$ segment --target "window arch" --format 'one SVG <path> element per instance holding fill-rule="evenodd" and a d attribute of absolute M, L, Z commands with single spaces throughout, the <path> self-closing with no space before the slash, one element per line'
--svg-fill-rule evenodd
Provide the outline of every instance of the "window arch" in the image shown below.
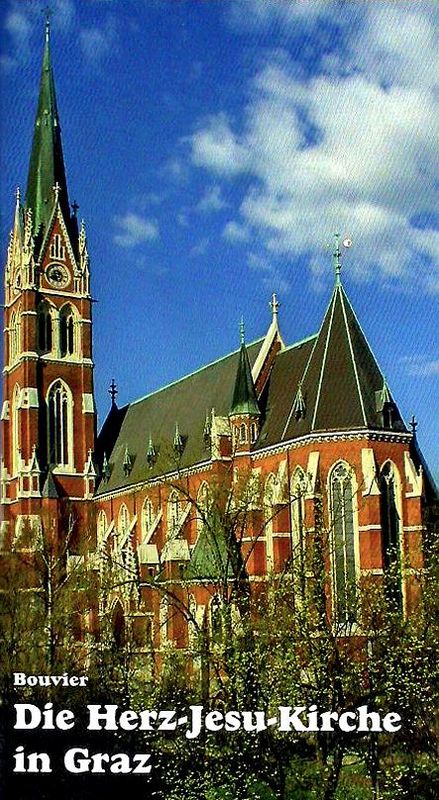
<path fill-rule="evenodd" d="M 65 249 L 62 243 L 62 239 L 60 234 L 54 234 L 50 247 L 50 257 L 56 259 L 61 260 L 65 260 Z"/>
<path fill-rule="evenodd" d="M 51 352 L 53 347 L 53 324 L 52 311 L 50 306 L 46 301 L 42 301 L 39 305 L 37 311 L 37 344 L 38 352 L 42 354 Z"/>
<path fill-rule="evenodd" d="M 11 418 L 12 434 L 11 438 L 12 452 L 12 470 L 13 474 L 17 474 L 19 463 L 21 442 L 20 438 L 19 411 L 20 388 L 18 384 L 16 384 L 13 391 L 11 409 Z"/>
<path fill-rule="evenodd" d="M 76 332 L 77 328 L 76 319 L 76 313 L 70 304 L 65 304 L 60 311 L 59 326 L 60 334 L 60 354 L 62 358 L 73 355 L 77 352 Z"/>
<path fill-rule="evenodd" d="M 127 506 L 123 503 L 119 509 L 118 518 L 118 531 L 119 535 L 123 536 L 127 533 L 129 528 L 130 520 L 129 514 Z"/>
<path fill-rule="evenodd" d="M 401 556 L 401 518 L 399 506 L 400 484 L 398 472 L 392 463 L 388 460 L 382 468 L 379 481 L 380 495 L 380 512 L 381 518 L 383 563 L 386 574 L 386 589 L 389 599 L 393 600 L 398 607 L 402 607 L 402 593 L 400 568 Z"/>
<path fill-rule="evenodd" d="M 48 447 L 49 463 L 58 466 L 66 466 L 73 467 L 73 451 L 72 447 L 73 439 L 73 399 L 70 389 L 60 380 L 56 380 L 49 389 L 47 397 L 48 427 Z"/>
<path fill-rule="evenodd" d="M 11 363 L 17 359 L 21 351 L 21 305 L 16 310 L 12 312 L 10 320 L 9 335 L 9 354 Z"/>
<path fill-rule="evenodd" d="M 356 584 L 356 552 L 354 510 L 354 499 L 355 491 L 353 471 L 345 462 L 340 462 L 332 468 L 329 479 L 331 522 L 333 593 L 335 603 L 334 608 L 336 621 L 340 624 L 346 624 L 351 623 L 355 620 L 357 595 Z"/>
<path fill-rule="evenodd" d="M 273 522 L 275 511 L 275 496 L 277 479 L 273 473 L 270 473 L 266 479 L 264 491 L 264 508 L 265 528 L 266 550 L 266 567 L 267 573 L 273 571 L 274 561 L 273 534 Z"/>
<path fill-rule="evenodd" d="M 141 521 L 142 539 L 146 539 L 148 536 L 154 520 L 154 510 L 152 502 L 150 498 L 146 498 L 143 505 L 141 515 Z"/>
<path fill-rule="evenodd" d="M 239 426 L 239 442 L 242 443 L 246 443 L 247 441 L 247 427 L 246 425 L 243 421 Z"/>
<path fill-rule="evenodd" d="M 97 542 L 98 548 L 103 542 L 103 540 L 108 527 L 108 523 L 107 518 L 105 511 L 100 510 L 98 515 L 97 522 Z"/>
<path fill-rule="evenodd" d="M 306 584 L 306 540 L 305 517 L 305 497 L 307 485 L 305 473 L 301 467 L 297 467 L 294 472 L 291 482 L 291 514 L 292 536 L 292 559 L 294 574 L 294 580 L 299 599 L 303 601 L 305 598 Z"/>
<path fill-rule="evenodd" d="M 250 426 L 250 440 L 252 444 L 256 441 L 258 434 L 258 427 L 256 422 L 252 422 Z"/>
<path fill-rule="evenodd" d="M 206 515 L 208 511 L 209 507 L 209 487 L 207 482 L 203 481 L 200 486 L 198 490 L 197 497 L 197 531 L 200 532 L 203 528 L 205 524 L 206 520 Z"/>
<path fill-rule="evenodd" d="M 167 515 L 168 527 L 169 535 L 172 536 L 176 535 L 178 529 L 178 525 L 181 512 L 181 506 L 179 494 L 177 490 L 173 490 L 169 496 L 168 502 Z"/>

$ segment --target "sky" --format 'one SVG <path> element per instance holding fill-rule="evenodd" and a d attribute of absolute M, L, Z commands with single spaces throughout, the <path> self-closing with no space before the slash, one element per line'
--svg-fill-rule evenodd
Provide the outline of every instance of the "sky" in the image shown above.
<path fill-rule="evenodd" d="M 432 0 L 52 0 L 52 53 L 70 197 L 86 222 L 92 273 L 96 399 L 101 424 L 109 407 L 108 387 L 113 376 L 118 384 L 120 405 L 136 399 L 239 347 L 239 319 L 244 316 L 247 342 L 263 336 L 270 322 L 269 301 L 273 290 L 279 295 L 281 332 L 287 345 L 318 331 L 334 282 L 331 254 L 334 233 L 352 238 L 352 247 L 343 254 L 343 284 L 406 422 L 416 414 L 420 444 L 435 477 L 439 479 L 439 279 L 438 146 L 439 4 Z M 0 247 L 5 254 L 13 215 L 15 187 L 25 190 L 43 47 L 44 3 L 34 0 L 2 0 L 0 11 L 0 205 Z"/>

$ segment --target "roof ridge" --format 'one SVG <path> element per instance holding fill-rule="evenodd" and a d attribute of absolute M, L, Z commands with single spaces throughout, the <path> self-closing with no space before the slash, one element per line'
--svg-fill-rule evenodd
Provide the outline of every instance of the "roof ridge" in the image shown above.
<path fill-rule="evenodd" d="M 345 304 L 346 293 L 344 291 L 340 291 L 340 297 L 345 325 L 349 344 L 349 348 L 351 356 L 360 402 L 363 419 L 365 425 L 367 428 L 367 418 L 365 410 L 364 401 L 361 389 L 361 386 L 358 373 L 357 366 L 355 359 L 350 331 L 346 313 Z"/>
<path fill-rule="evenodd" d="M 317 337 L 318 337 L 318 332 L 317 332 L 287 346 L 282 349 L 279 354 L 282 353 L 289 351 Z"/>
<path fill-rule="evenodd" d="M 208 363 L 197 369 L 159 388 L 154 390 L 139 398 L 127 404 L 129 406 L 134 405 L 175 385 L 195 375 L 200 373 L 204 370 L 217 364 L 234 355 L 239 354 L 241 347 L 240 347 L 213 361 Z M 259 338 L 251 342 L 247 346 L 247 348 L 259 343 L 263 341 L 265 337 L 259 337 Z"/>
<path fill-rule="evenodd" d="M 339 288 L 338 284 L 334 289 L 330 304 L 332 306 L 328 329 L 323 356 L 316 397 L 311 425 L 311 431 L 314 429 L 320 398 L 321 389 L 323 381 L 323 377 L 325 369 L 328 350 L 336 302 L 336 296 Z M 326 312 L 322 326 L 322 328 L 326 318 L 327 312 Z"/>

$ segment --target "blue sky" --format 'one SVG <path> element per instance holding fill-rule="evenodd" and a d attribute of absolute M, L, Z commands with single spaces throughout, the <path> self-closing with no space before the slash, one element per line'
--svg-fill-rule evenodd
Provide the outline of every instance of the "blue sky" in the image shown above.
<path fill-rule="evenodd" d="M 438 147 L 438 52 L 439 8 L 435 0 L 362 2 L 317 0 L 52 0 L 52 49 L 70 196 L 80 204 L 79 215 L 86 220 L 92 262 L 97 403 L 102 423 L 109 401 L 106 390 L 113 375 L 119 386 L 119 402 L 128 402 L 238 347 L 238 321 L 244 315 L 248 341 L 263 335 L 270 321 L 268 302 L 272 291 L 279 292 L 281 333 L 289 344 L 318 330 L 334 282 L 328 245 L 336 229 L 354 240 L 344 259 L 343 282 L 405 419 L 417 415 L 419 440 L 437 478 L 439 471 L 439 364 L 438 301 L 439 292 Z M 25 189 L 43 43 L 43 2 L 4 0 L 1 5 L 1 248 L 5 253 L 16 184 Z"/>

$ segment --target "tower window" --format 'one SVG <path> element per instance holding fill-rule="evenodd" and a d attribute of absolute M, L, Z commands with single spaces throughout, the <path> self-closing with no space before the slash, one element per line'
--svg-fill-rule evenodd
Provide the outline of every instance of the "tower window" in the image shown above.
<path fill-rule="evenodd" d="M 21 310 L 20 306 L 16 311 L 12 313 L 10 321 L 9 338 L 9 350 L 10 362 L 14 362 L 18 357 L 21 351 Z"/>
<path fill-rule="evenodd" d="M 241 423 L 239 427 L 239 442 L 242 443 L 246 443 L 247 441 L 247 427 L 245 423 Z"/>
<path fill-rule="evenodd" d="M 53 238 L 52 242 L 50 246 L 50 254 L 51 258 L 62 260 L 65 260 L 65 249 L 62 243 L 61 235 L 55 234 Z"/>
<path fill-rule="evenodd" d="M 127 533 L 130 522 L 128 509 L 124 503 L 119 510 L 118 521 L 118 531 L 121 536 L 123 536 Z"/>
<path fill-rule="evenodd" d="M 38 349 L 40 353 L 46 353 L 51 352 L 53 339 L 52 334 L 52 318 L 49 307 L 46 303 L 41 303 L 38 309 L 37 323 L 38 329 Z"/>
<path fill-rule="evenodd" d="M 333 469 L 330 480 L 332 544 L 333 585 L 334 591 L 336 620 L 340 624 L 352 623 L 355 619 L 355 611 L 357 595 L 356 584 L 355 536 L 353 498 L 354 494 L 352 474 L 347 465 L 340 463 Z"/>
<path fill-rule="evenodd" d="M 72 440 L 72 430 L 73 426 L 72 411 L 72 402 L 71 393 L 61 381 L 57 381 L 52 386 L 49 392 L 47 401 L 48 407 L 48 429 L 49 463 L 60 466 L 67 466 L 70 462 L 70 452 Z"/>
<path fill-rule="evenodd" d="M 154 510 L 152 502 L 148 497 L 144 503 L 142 510 L 141 520 L 142 530 L 142 534 L 143 540 L 147 538 L 153 523 L 154 519 Z"/>
<path fill-rule="evenodd" d="M 386 589 L 389 599 L 393 601 L 397 607 L 402 608 L 402 598 L 400 568 L 400 517 L 397 506 L 397 495 L 395 481 L 395 473 L 392 465 L 388 462 L 384 466 L 381 473 L 379 486 L 380 490 L 380 510 L 381 516 L 383 561 L 386 574 Z"/>
<path fill-rule="evenodd" d="M 74 314 L 70 306 L 66 306 L 61 309 L 60 316 L 60 351 L 61 357 L 63 357 L 74 354 L 75 350 L 75 323 Z"/>
<path fill-rule="evenodd" d="M 258 434 L 257 427 L 257 423 L 253 422 L 250 427 L 250 437 L 251 443 L 255 442 L 257 438 L 257 432 Z"/>

